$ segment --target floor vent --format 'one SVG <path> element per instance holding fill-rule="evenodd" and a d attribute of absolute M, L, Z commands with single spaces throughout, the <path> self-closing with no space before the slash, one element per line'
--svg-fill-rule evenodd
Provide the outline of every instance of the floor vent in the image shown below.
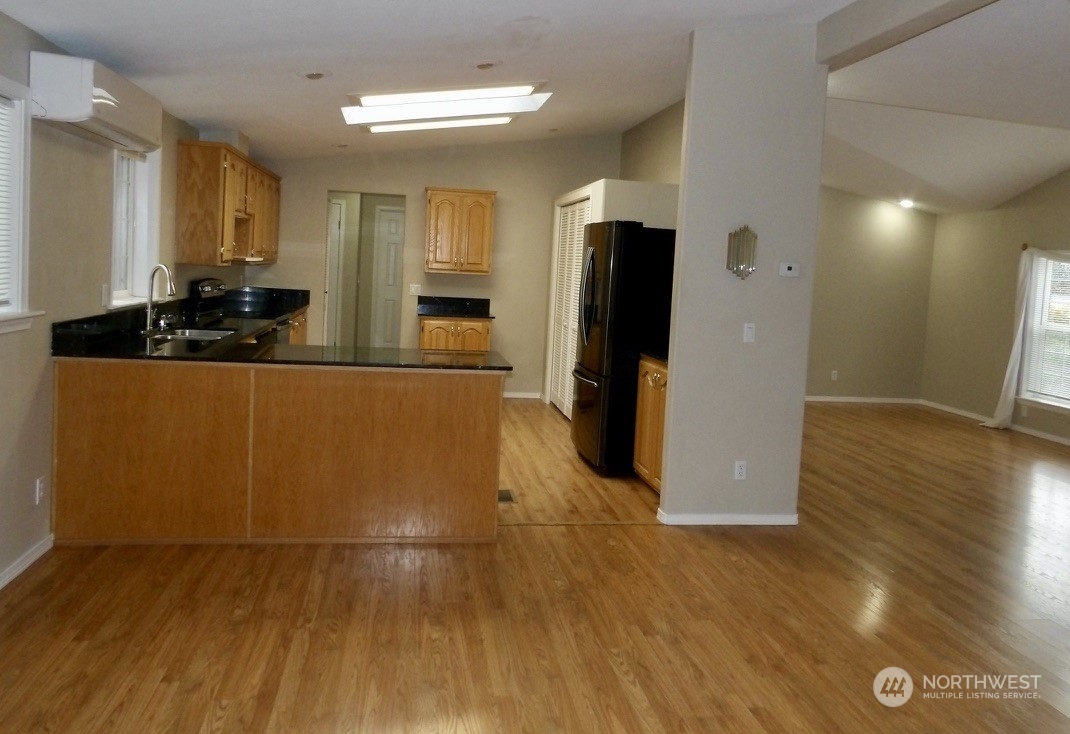
<path fill-rule="evenodd" d="M 511 490 L 504 489 L 498 491 L 498 503 L 515 503 L 515 499 L 513 495 Z"/>

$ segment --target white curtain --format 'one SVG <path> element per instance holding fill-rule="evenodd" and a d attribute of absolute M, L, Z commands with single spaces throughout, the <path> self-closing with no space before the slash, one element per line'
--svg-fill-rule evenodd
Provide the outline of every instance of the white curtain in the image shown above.
<path fill-rule="evenodd" d="M 1034 260 L 1038 256 L 1061 262 L 1070 262 L 1070 252 L 1048 251 L 1030 247 L 1022 251 L 1019 264 L 1016 301 L 1015 308 L 1014 337 L 1000 397 L 992 419 L 980 425 L 993 428 L 1008 428 L 1012 423 L 1018 388 L 1028 312 L 1028 302 L 1032 289 L 1032 281 L 1034 270 Z"/>

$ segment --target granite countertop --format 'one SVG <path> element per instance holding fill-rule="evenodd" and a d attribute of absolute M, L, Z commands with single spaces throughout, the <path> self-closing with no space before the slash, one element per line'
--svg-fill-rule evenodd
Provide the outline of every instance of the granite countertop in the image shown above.
<path fill-rule="evenodd" d="M 52 327 L 52 356 L 63 357 L 208 362 L 218 363 L 316 365 L 382 368 L 512 371 L 512 367 L 499 353 L 437 351 L 412 349 L 335 347 L 265 343 L 252 341 L 274 329 L 277 320 L 307 307 L 307 291 L 303 291 L 304 297 L 288 300 L 286 295 L 273 294 L 263 302 L 269 306 L 227 309 L 227 315 L 208 323 L 183 322 L 185 327 L 208 328 L 234 332 L 223 339 L 158 341 L 143 336 L 145 306 L 127 308 L 95 316 L 54 323 Z M 160 303 L 158 312 L 179 315 L 186 313 L 181 299 Z"/>
<path fill-rule="evenodd" d="M 489 314 L 489 299 L 434 296 L 418 296 L 417 303 L 417 315 L 431 317 L 484 318 L 495 318 Z"/>
<path fill-rule="evenodd" d="M 311 345 L 272 344 L 260 353 L 253 356 L 256 345 L 236 345 L 225 361 L 242 361 L 277 364 L 368 367 L 377 368 L 429 369 L 455 369 L 501 371 L 512 371 L 512 367 L 498 352 L 478 352 L 359 347 L 338 347 Z"/>

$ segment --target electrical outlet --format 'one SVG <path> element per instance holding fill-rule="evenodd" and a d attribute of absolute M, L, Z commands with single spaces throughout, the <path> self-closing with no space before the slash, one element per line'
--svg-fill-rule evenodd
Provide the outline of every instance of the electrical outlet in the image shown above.
<path fill-rule="evenodd" d="M 409 285 L 409 295 L 421 295 L 421 284 L 411 283 Z"/>
<path fill-rule="evenodd" d="M 34 488 L 34 502 L 35 506 L 39 506 L 46 500 L 48 491 L 47 481 L 45 477 L 39 477 L 35 479 Z"/>
<path fill-rule="evenodd" d="M 831 373 L 831 380 L 833 381 L 837 381 L 838 379 L 838 370 L 832 370 Z"/>
<path fill-rule="evenodd" d="M 747 472 L 747 462 L 744 460 L 736 460 L 734 467 L 734 480 L 745 480 Z"/>
<path fill-rule="evenodd" d="M 755 324 L 750 322 L 743 324 L 743 343 L 753 343 L 755 340 Z"/>

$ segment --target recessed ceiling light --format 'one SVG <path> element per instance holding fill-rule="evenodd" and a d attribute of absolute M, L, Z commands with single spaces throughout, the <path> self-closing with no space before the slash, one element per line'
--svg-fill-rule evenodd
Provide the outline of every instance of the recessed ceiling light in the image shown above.
<path fill-rule="evenodd" d="M 907 209 L 915 207 L 915 202 L 913 200 L 904 198 L 899 201 L 900 206 Z"/>
<path fill-rule="evenodd" d="M 463 118 L 448 120 L 434 120 L 419 122 L 391 123 L 387 124 L 369 125 L 368 129 L 373 133 L 398 132 L 484 126 L 500 125 L 509 123 L 513 118 L 508 116 L 499 116 L 495 117 Z"/>

